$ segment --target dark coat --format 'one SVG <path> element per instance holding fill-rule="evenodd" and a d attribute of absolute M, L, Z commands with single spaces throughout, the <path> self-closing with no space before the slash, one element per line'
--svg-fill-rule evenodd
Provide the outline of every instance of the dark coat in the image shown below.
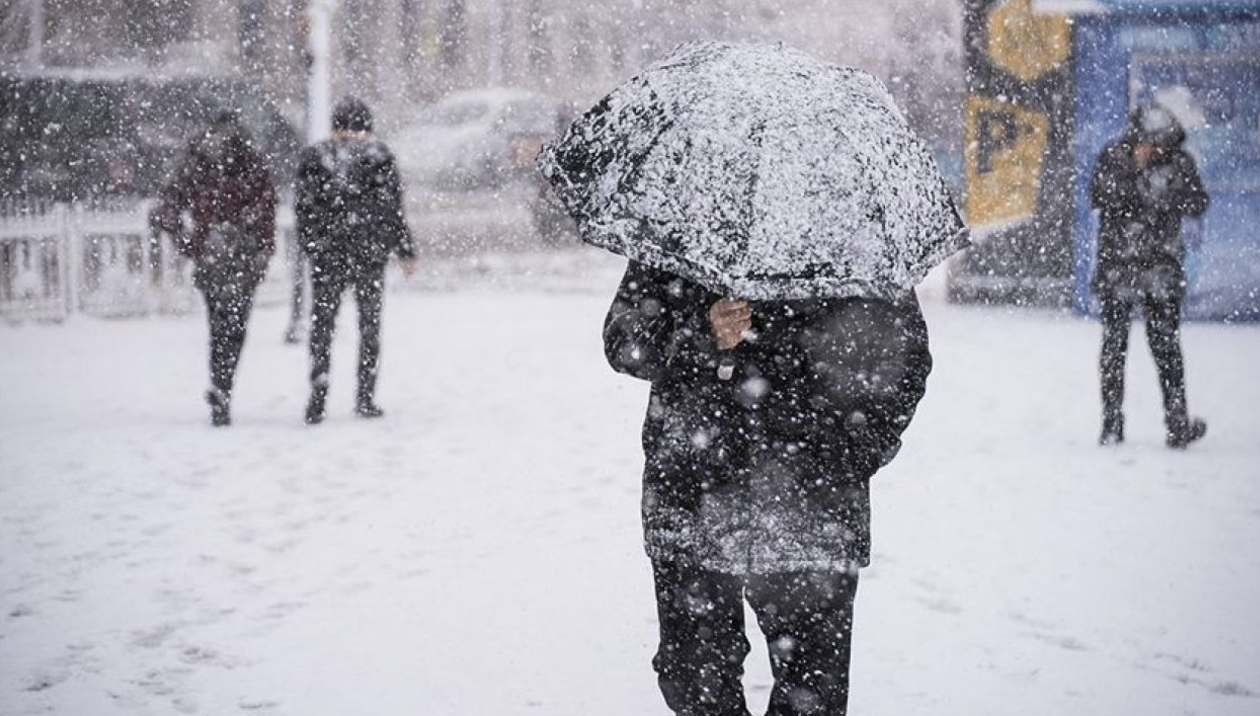
<path fill-rule="evenodd" d="M 335 137 L 305 148 L 300 155 L 295 185 L 295 209 L 298 234 L 304 252 L 317 264 L 335 264 L 351 269 L 382 269 L 392 252 L 409 259 L 415 255 L 413 238 L 405 220 L 400 179 L 395 158 L 383 143 L 365 134 L 353 137 Z"/>
<path fill-rule="evenodd" d="M 270 172 L 262 155 L 252 147 L 244 129 L 234 122 L 223 122 L 215 125 L 191 142 L 172 179 L 162 191 L 152 217 L 155 226 L 177 238 L 176 245 L 183 253 L 200 260 L 206 252 L 212 228 L 224 226 L 233 237 L 230 248 L 236 255 L 253 260 L 263 267 L 275 248 L 276 193 Z M 182 229 L 181 215 L 188 211 L 192 220 L 191 233 L 185 234 Z"/>
<path fill-rule="evenodd" d="M 646 460 L 642 508 L 647 552 L 653 560 L 682 562 L 731 574 L 761 574 L 808 569 L 855 569 L 869 562 L 869 478 L 899 451 L 901 437 L 922 397 L 931 364 L 925 324 L 912 292 L 898 303 L 860 299 L 753 303 L 755 337 L 726 352 L 716 350 L 706 311 L 719 297 L 686 280 L 631 262 L 608 315 L 604 333 L 606 356 L 614 369 L 653 383 L 642 436 Z M 725 381 L 718 376 L 720 360 L 734 363 L 734 377 Z"/>
<path fill-rule="evenodd" d="M 1181 227 L 1183 217 L 1202 215 L 1210 203 L 1193 159 L 1182 147 L 1186 135 L 1175 119 L 1161 109 L 1140 109 L 1135 111 L 1124 135 L 1104 148 L 1095 166 L 1090 187 L 1091 205 L 1099 211 L 1098 255 L 1091 288 L 1104 299 L 1115 297 L 1134 302 L 1143 297 L 1178 301 L 1185 295 L 1184 248 Z M 1134 157 L 1134 146 L 1141 141 L 1151 142 L 1155 148 L 1152 159 L 1145 167 L 1139 167 Z M 1163 113 L 1156 124 L 1150 120 L 1157 113 Z"/>

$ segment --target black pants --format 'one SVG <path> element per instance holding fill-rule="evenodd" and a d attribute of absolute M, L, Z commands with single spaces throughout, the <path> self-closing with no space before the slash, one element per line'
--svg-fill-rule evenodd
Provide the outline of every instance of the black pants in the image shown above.
<path fill-rule="evenodd" d="M 357 401 L 361 405 L 373 402 L 380 357 L 380 337 L 385 265 L 354 269 L 348 269 L 318 261 L 312 262 L 311 273 L 313 297 L 310 344 L 312 393 L 322 398 L 328 387 L 332 341 L 336 317 L 343 294 L 349 286 L 353 287 L 358 316 L 359 340 L 358 384 Z"/>
<path fill-rule="evenodd" d="M 246 337 L 246 330 L 259 277 L 250 261 L 220 260 L 216 263 L 200 262 L 195 269 L 195 283 L 202 292 L 206 302 L 210 340 L 210 356 L 209 363 L 212 387 L 225 399 L 230 399 L 234 384 L 234 377 Z"/>
<path fill-rule="evenodd" d="M 1187 413 L 1183 355 L 1180 343 L 1180 302 L 1176 300 L 1146 298 L 1140 302 L 1145 318 L 1147 340 L 1156 365 L 1162 394 L 1166 425 L 1169 430 L 1182 429 L 1187 421 Z M 1122 420 L 1122 409 L 1125 387 L 1125 370 L 1132 313 L 1136 303 L 1116 298 L 1106 298 L 1101 303 L 1102 312 L 1103 340 L 1100 361 L 1101 385 L 1104 421 L 1115 422 Z"/>
<path fill-rule="evenodd" d="M 857 583 L 856 572 L 798 572 L 744 577 L 690 568 L 670 563 L 653 564 L 660 629 L 660 646 L 653 662 L 667 706 L 681 716 L 748 716 L 742 684 L 743 662 L 750 649 L 745 633 L 744 598 L 751 604 L 768 644 L 774 681 L 767 716 L 844 716 L 847 707 L 853 606 Z"/>

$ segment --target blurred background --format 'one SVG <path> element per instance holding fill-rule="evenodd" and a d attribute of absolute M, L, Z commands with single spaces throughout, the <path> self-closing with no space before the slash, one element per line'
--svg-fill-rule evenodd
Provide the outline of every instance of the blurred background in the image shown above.
<path fill-rule="evenodd" d="M 379 133 L 397 153 L 406 184 L 409 217 L 428 256 L 449 256 L 573 246 L 574 231 L 533 170 L 536 150 L 609 90 L 681 42 L 699 39 L 781 41 L 834 63 L 859 66 L 882 79 L 929 147 L 972 229 L 976 247 L 949 262 L 947 295 L 955 301 L 1070 307 L 1085 314 L 1097 310 L 1088 287 L 1097 225 L 1087 200 L 1088 175 L 1102 144 L 1119 134 L 1133 105 L 1160 101 L 1178 115 L 1214 203 L 1205 218 L 1186 223 L 1189 318 L 1260 320 L 1260 137 L 1260 0 L 617 0 L 601 3 L 555 0 L 0 0 L 0 313 L 19 299 L 28 307 L 40 291 L 80 304 L 99 282 L 90 269 L 126 252 L 132 265 L 155 261 L 134 237 L 123 249 L 92 242 L 63 251 L 39 240 L 18 245 L 5 238 L 53 235 L 52 227 L 14 228 L 12 216 L 47 215 L 54 205 L 68 212 L 61 222 L 87 234 L 118 218 L 74 213 L 144 202 L 166 178 L 186 138 L 222 105 L 239 108 L 287 191 L 296 150 L 327 132 L 329 106 L 342 96 L 355 95 L 372 105 Z"/>
<path fill-rule="evenodd" d="M 616 84 L 682 41 L 711 38 L 781 40 L 835 62 L 859 65 L 888 81 L 908 114 L 946 157 L 959 155 L 962 15 L 960 0 L 782 3 L 757 0 L 579 2 L 548 0 L 4 0 L 0 51 L 9 94 L 16 92 L 13 76 L 42 77 L 43 113 L 58 117 L 57 123 L 28 117 L 18 121 L 45 144 L 71 144 L 72 148 L 43 147 L 47 168 L 5 178 L 7 193 L 86 199 L 103 194 L 148 193 L 164 177 L 172 150 L 218 101 L 242 105 L 260 141 L 287 178 L 295 146 L 320 133 L 329 102 L 349 93 L 366 100 L 376 112 L 378 132 L 395 148 L 409 184 L 413 216 L 438 250 L 462 250 L 468 242 L 494 241 L 487 231 L 464 227 L 477 215 L 500 224 L 496 233 L 513 233 L 524 218 L 553 241 L 564 228 L 547 206 L 536 206 L 531 161 L 539 145 Z M 67 156 L 84 153 L 83 144 L 93 144 L 87 173 L 66 171 Z M 47 124 L 66 123 L 49 134 Z M 142 145 L 129 152 L 118 145 Z"/>

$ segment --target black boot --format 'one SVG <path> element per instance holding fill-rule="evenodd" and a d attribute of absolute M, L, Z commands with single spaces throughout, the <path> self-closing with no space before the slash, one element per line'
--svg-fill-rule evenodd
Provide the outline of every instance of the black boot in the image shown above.
<path fill-rule="evenodd" d="M 384 411 L 370 399 L 360 399 L 357 404 L 355 412 L 359 417 L 366 418 L 376 418 L 383 417 Z"/>
<path fill-rule="evenodd" d="M 1166 435 L 1166 444 L 1169 448 L 1178 449 L 1183 449 L 1191 443 L 1205 437 L 1207 430 L 1207 425 L 1204 419 L 1198 418 L 1191 418 L 1169 425 Z"/>
<path fill-rule="evenodd" d="M 225 393 L 218 389 L 213 388 L 205 392 L 205 398 L 211 409 L 211 422 L 213 426 L 218 427 L 228 426 L 231 422 L 230 415 L 229 398 Z"/>
<path fill-rule="evenodd" d="M 1113 446 L 1123 443 L 1124 439 L 1124 416 L 1121 414 L 1113 414 L 1104 417 L 1102 432 L 1099 439 L 1099 445 L 1104 446 Z"/>
<path fill-rule="evenodd" d="M 307 425 L 315 425 L 323 422 L 325 411 L 325 401 L 326 393 L 322 390 L 317 389 L 313 391 L 307 405 L 305 413 L 304 420 Z"/>

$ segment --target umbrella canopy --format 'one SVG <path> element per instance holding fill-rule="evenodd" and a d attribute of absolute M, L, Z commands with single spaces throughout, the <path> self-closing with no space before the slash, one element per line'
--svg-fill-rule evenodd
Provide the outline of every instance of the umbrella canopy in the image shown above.
<path fill-rule="evenodd" d="M 937 167 L 880 82 L 861 70 L 831 65 L 781 45 L 706 43 L 684 44 L 663 60 L 617 88 L 577 120 L 560 140 L 540 153 L 538 166 L 577 223 L 586 242 L 695 281 L 716 292 L 752 301 L 851 296 L 889 297 L 913 287 L 940 261 L 968 244 L 967 233 Z"/>

